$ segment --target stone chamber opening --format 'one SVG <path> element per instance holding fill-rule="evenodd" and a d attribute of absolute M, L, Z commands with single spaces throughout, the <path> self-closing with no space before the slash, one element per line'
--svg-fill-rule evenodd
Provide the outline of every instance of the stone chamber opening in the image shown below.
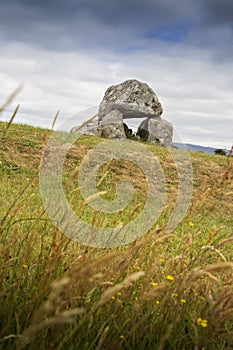
<path fill-rule="evenodd" d="M 126 138 L 135 140 L 140 139 L 146 141 L 148 140 L 149 135 L 148 128 L 148 121 L 146 121 L 146 123 L 147 125 L 144 125 L 143 128 L 139 128 L 139 127 L 144 119 L 143 118 L 141 119 L 125 119 L 123 120 L 124 124 L 124 128 L 126 136 Z"/>

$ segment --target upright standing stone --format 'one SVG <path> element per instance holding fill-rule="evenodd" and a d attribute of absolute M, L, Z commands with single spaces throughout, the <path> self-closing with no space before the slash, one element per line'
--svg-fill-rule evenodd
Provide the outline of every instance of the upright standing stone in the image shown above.
<path fill-rule="evenodd" d="M 118 110 L 113 110 L 107 114 L 101 121 L 100 123 L 101 131 L 101 136 L 103 137 L 112 139 L 117 138 L 126 138 L 125 130 L 123 122 L 122 113 Z"/>
<path fill-rule="evenodd" d="M 141 138 L 153 144 L 160 144 L 167 147 L 171 146 L 172 142 L 173 131 L 173 127 L 171 123 L 161 118 L 148 118 L 144 120 L 141 123 L 138 128 L 137 135 Z"/>

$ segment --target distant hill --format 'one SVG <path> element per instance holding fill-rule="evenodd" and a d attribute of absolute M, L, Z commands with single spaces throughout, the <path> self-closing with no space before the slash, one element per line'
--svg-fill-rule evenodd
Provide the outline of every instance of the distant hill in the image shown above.
<path fill-rule="evenodd" d="M 190 144 L 174 143 L 173 144 L 173 145 L 180 149 L 186 149 L 197 152 L 201 152 L 209 154 L 215 154 L 215 152 L 216 148 L 209 147 L 197 145 Z M 229 151 L 227 149 L 223 149 L 227 152 Z"/>

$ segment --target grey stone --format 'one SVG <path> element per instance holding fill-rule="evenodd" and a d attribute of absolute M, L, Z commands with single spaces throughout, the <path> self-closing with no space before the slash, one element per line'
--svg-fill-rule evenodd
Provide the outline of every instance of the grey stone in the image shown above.
<path fill-rule="evenodd" d="M 173 128 L 172 124 L 164 119 L 160 118 L 148 118 L 144 120 L 141 123 L 138 128 L 137 135 L 141 138 L 153 144 L 160 144 L 164 146 L 168 147 L 172 145 L 173 129 Z"/>
<path fill-rule="evenodd" d="M 101 131 L 101 136 L 107 138 L 113 139 L 118 138 L 126 138 L 126 136 L 122 117 L 122 113 L 118 110 L 112 110 L 111 112 L 104 116 L 104 117 L 100 123 Z"/>
<path fill-rule="evenodd" d="M 120 84 L 109 87 L 105 93 L 104 97 L 100 104 L 98 113 L 100 118 L 101 119 L 112 110 L 118 109 L 123 115 L 123 119 L 134 118 L 157 117 L 161 115 L 163 111 L 161 104 L 153 90 L 145 83 L 140 82 L 136 80 L 128 80 Z"/>
<path fill-rule="evenodd" d="M 80 129 L 80 126 L 75 127 L 71 129 L 71 132 L 73 132 L 79 135 L 84 134 L 88 135 L 97 136 L 101 137 L 101 128 L 99 124 L 99 119 L 98 114 L 93 120 L 86 125 Z"/>
<path fill-rule="evenodd" d="M 136 134 L 141 139 L 145 141 L 147 141 L 149 136 L 148 127 L 148 121 L 149 119 L 147 118 L 143 120 L 138 127 Z"/>

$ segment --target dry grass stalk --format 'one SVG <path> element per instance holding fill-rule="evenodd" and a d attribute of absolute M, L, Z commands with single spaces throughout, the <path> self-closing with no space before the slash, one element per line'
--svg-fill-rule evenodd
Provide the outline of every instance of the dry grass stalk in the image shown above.
<path fill-rule="evenodd" d="M 18 104 L 11 117 L 8 123 L 7 122 L 6 130 L 9 129 L 9 128 L 13 122 L 14 119 L 19 109 L 20 105 Z"/>
<path fill-rule="evenodd" d="M 150 289 L 151 290 L 143 294 L 142 299 L 143 300 L 151 300 L 155 298 L 155 296 L 160 295 L 162 293 L 166 293 L 164 292 L 168 289 L 168 285 L 164 283 L 160 283 L 159 285 Z"/>
<path fill-rule="evenodd" d="M 90 196 L 86 199 L 85 200 L 84 204 L 82 205 L 86 206 L 87 205 L 101 196 L 106 194 L 108 192 L 104 191 L 100 191 L 100 192 L 94 194 Z"/>
<path fill-rule="evenodd" d="M 23 89 L 24 85 L 22 84 L 20 84 L 7 99 L 1 107 L 0 105 L 0 113 L 2 113 L 5 109 L 14 99 L 19 92 Z"/>
<path fill-rule="evenodd" d="M 233 263 L 229 262 L 224 262 L 226 263 L 221 263 L 209 265 L 202 269 L 205 271 L 212 272 L 216 272 L 221 271 L 227 269 L 233 269 Z"/>
<path fill-rule="evenodd" d="M 208 250 L 213 251 L 219 255 L 223 260 L 225 263 L 227 260 L 226 258 L 219 250 L 212 246 L 204 246 L 200 248 L 203 250 Z"/>
<path fill-rule="evenodd" d="M 219 322 L 222 324 L 223 324 L 230 318 L 232 318 L 233 312 L 233 307 L 231 308 L 230 308 L 224 311 L 219 318 Z"/>
<path fill-rule="evenodd" d="M 77 177 L 79 172 L 79 166 L 80 165 L 76 166 L 74 170 L 71 173 L 67 182 L 65 186 L 65 190 L 67 190 L 73 183 Z M 74 190 L 76 191 L 81 188 L 79 187 Z"/>
<path fill-rule="evenodd" d="M 8 340 L 14 338 L 22 338 L 22 335 L 19 335 L 11 334 L 9 335 L 8 335 L 0 339 L 0 342 L 5 342 L 3 341 Z"/>
<path fill-rule="evenodd" d="M 86 310 L 83 308 L 74 308 L 76 309 L 71 309 L 60 313 L 54 316 L 47 318 L 42 321 L 38 323 L 34 323 L 22 333 L 22 336 L 20 340 L 20 346 L 19 348 L 25 347 L 25 346 L 33 341 L 36 334 L 44 328 L 49 327 L 50 327 L 55 324 L 73 323 L 73 318 L 74 316 L 83 314 Z"/>
<path fill-rule="evenodd" d="M 106 171 L 100 179 L 98 183 L 97 182 L 97 187 L 99 187 L 103 181 L 107 176 L 109 173 L 109 171 Z"/>
<path fill-rule="evenodd" d="M 170 324 L 167 329 L 167 331 L 165 335 L 161 338 L 159 343 L 158 350 L 163 350 L 164 348 L 165 343 L 167 339 L 168 339 L 171 334 L 174 327 L 174 325 L 172 324 Z"/>
<path fill-rule="evenodd" d="M 76 134 L 77 132 L 78 131 L 81 129 L 94 119 L 98 114 L 95 115 L 81 124 L 80 126 L 76 128 Z"/>
<path fill-rule="evenodd" d="M 100 337 L 99 341 L 97 345 L 96 350 L 98 350 L 102 349 L 102 346 L 105 339 L 110 328 L 109 327 L 108 325 L 104 330 Z"/>
<path fill-rule="evenodd" d="M 103 293 L 100 297 L 100 299 L 98 305 L 99 306 L 105 303 L 110 300 L 112 296 L 113 296 L 122 289 L 125 288 L 126 288 L 134 282 L 138 280 L 140 278 L 145 275 L 145 272 L 143 271 L 138 271 L 126 277 L 122 282 L 117 284 L 112 287 L 109 288 L 105 291 Z"/>
<path fill-rule="evenodd" d="M 213 275 L 209 272 L 204 270 L 205 269 L 196 269 L 198 270 L 191 271 L 188 275 L 186 281 L 186 283 L 192 284 L 191 283 L 196 281 L 196 280 L 205 277 L 203 276 L 207 276 L 211 281 L 219 283 L 221 281 L 218 279 Z"/>
<path fill-rule="evenodd" d="M 223 240 L 217 244 L 216 243 L 216 248 L 218 248 L 228 243 L 229 242 L 233 241 L 233 237 L 229 237 L 231 238 L 228 238 L 224 240 Z M 233 233 L 232 234 L 233 236 Z"/>
<path fill-rule="evenodd" d="M 57 119 L 59 115 L 60 111 L 58 110 L 55 115 L 53 121 L 51 129 L 53 130 L 55 126 Z"/>

